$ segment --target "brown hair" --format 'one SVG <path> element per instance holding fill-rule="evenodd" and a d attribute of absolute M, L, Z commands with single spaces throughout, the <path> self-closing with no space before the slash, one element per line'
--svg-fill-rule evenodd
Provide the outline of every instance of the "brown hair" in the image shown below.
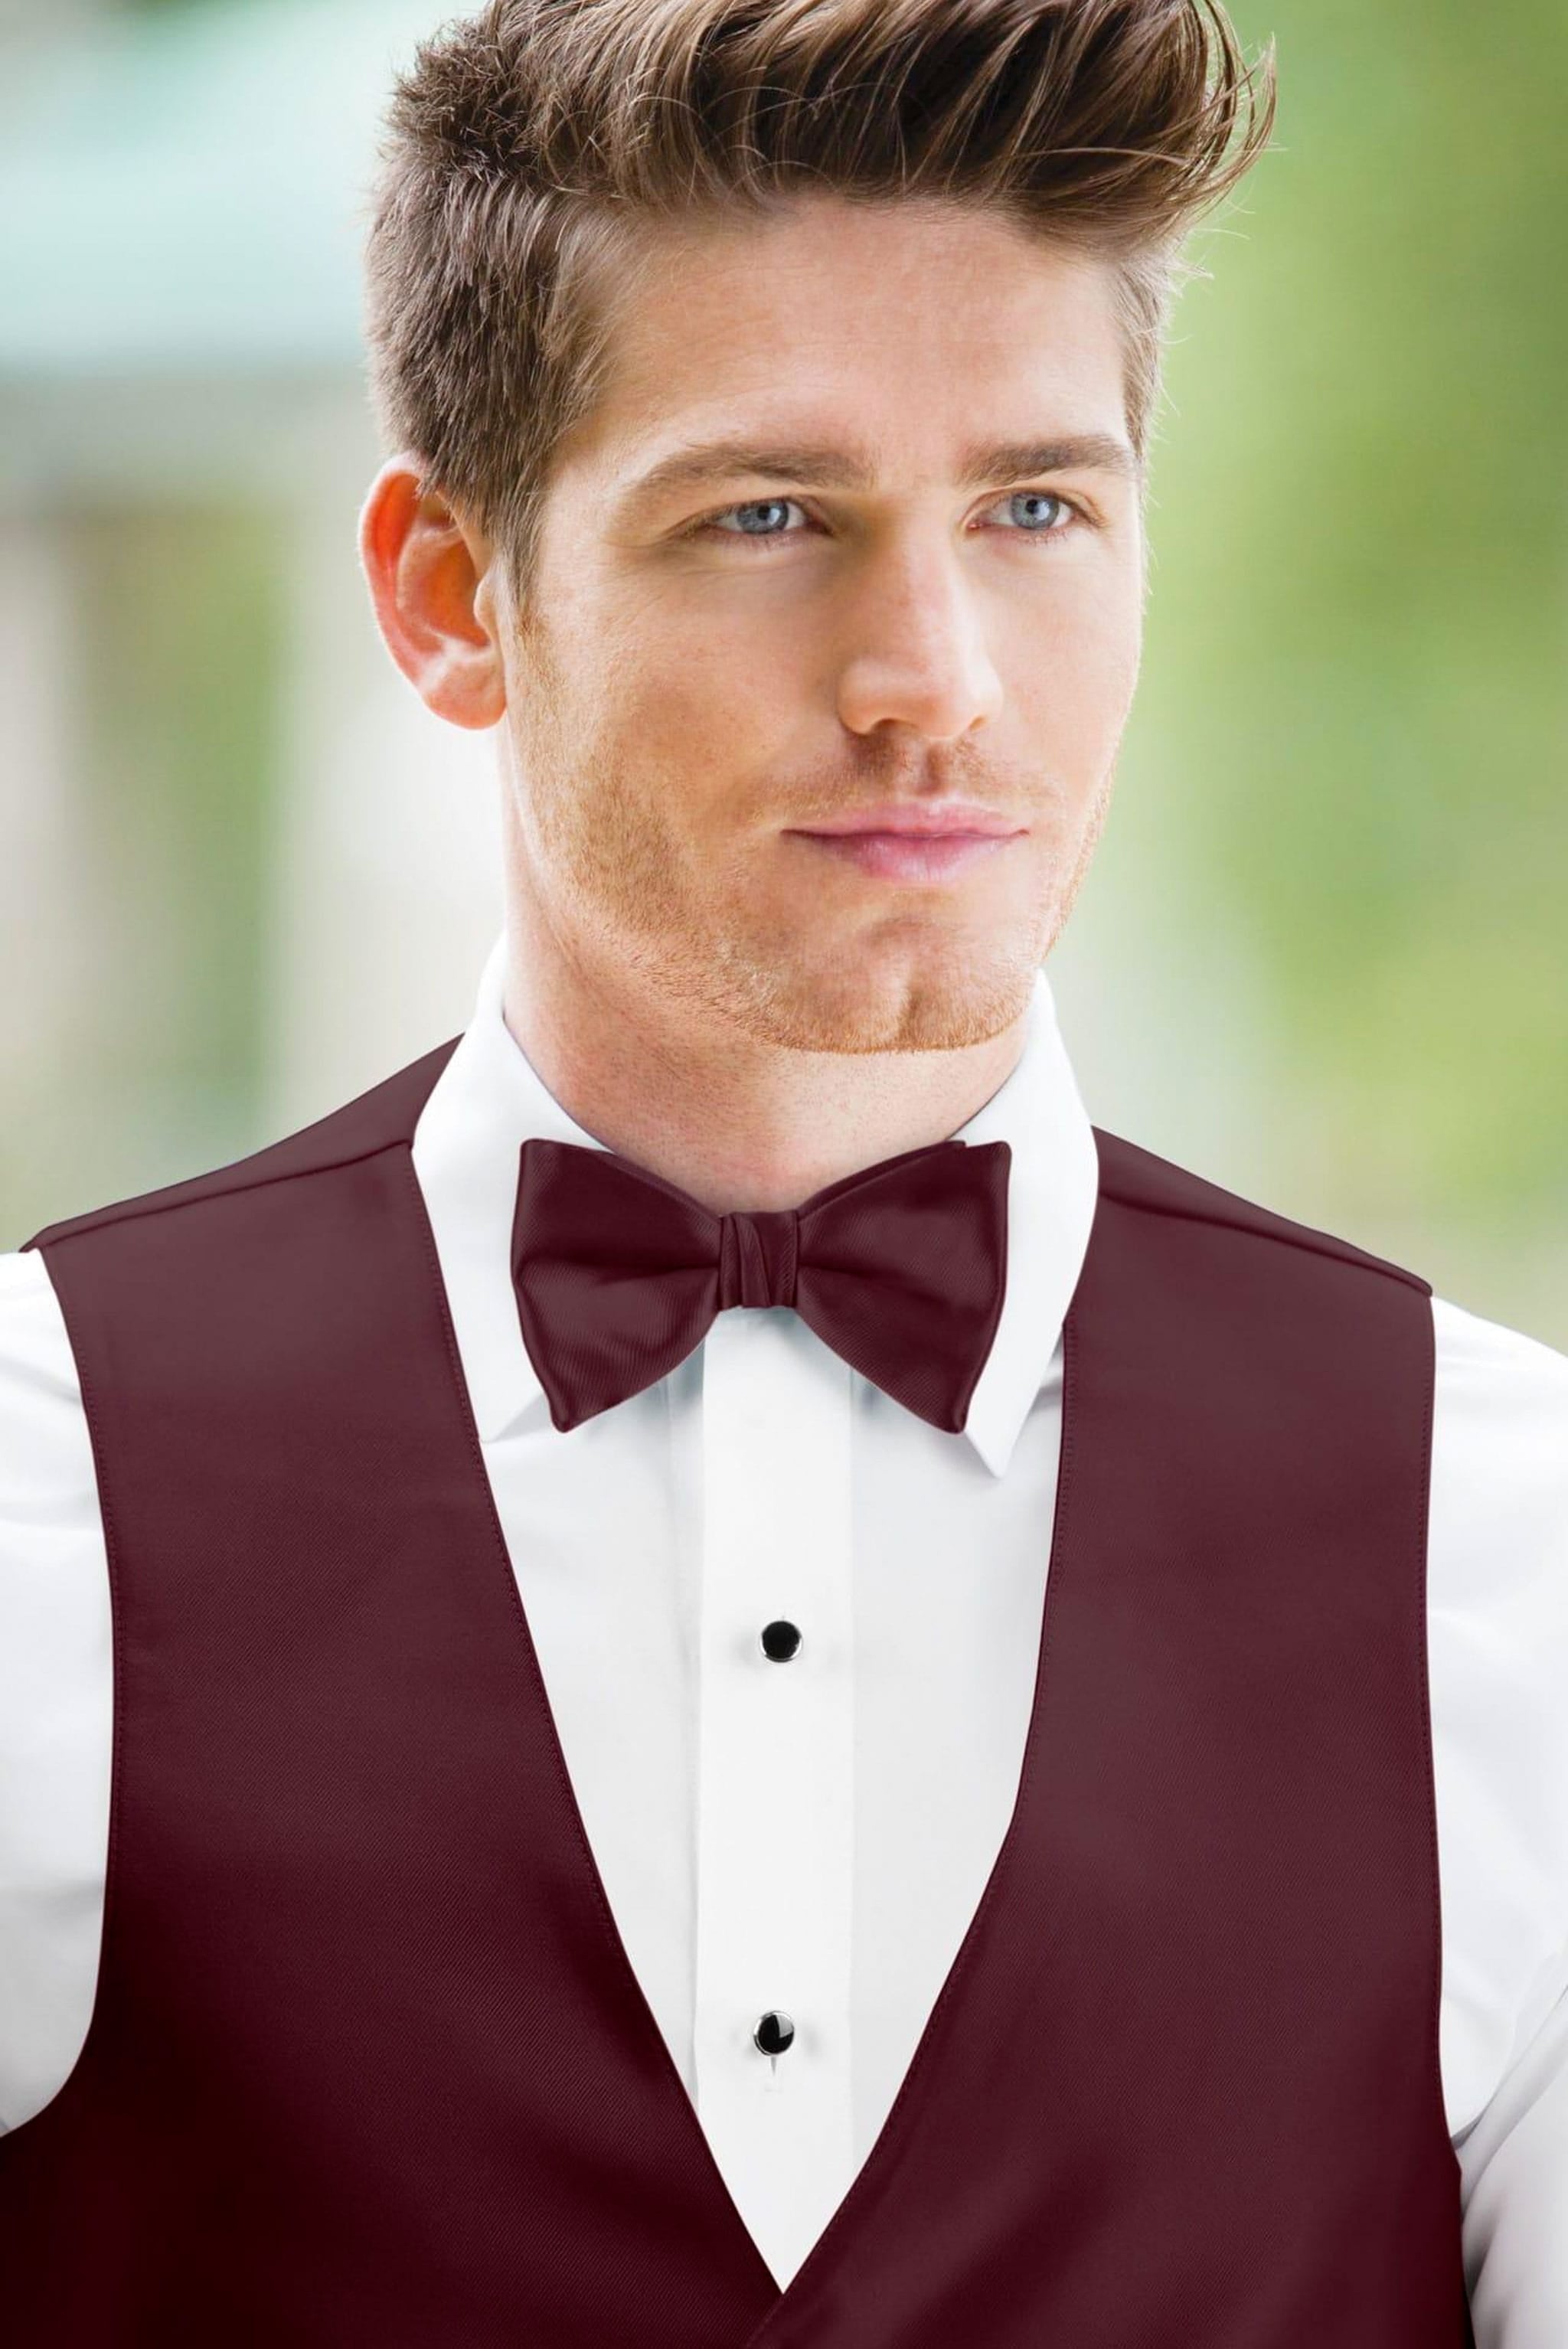
<path fill-rule="evenodd" d="M 386 449 L 417 451 L 427 481 L 500 549 L 518 603 L 526 600 L 553 450 L 593 409 L 605 376 L 616 309 L 655 256 L 649 226 L 706 215 L 767 214 L 795 191 L 824 191 L 849 200 L 932 199 L 996 210 L 1047 242 L 1110 259 L 1126 363 L 1127 429 L 1142 460 L 1159 388 L 1161 340 L 1175 290 L 1192 274 L 1178 249 L 1191 223 L 1239 180 L 1268 142 L 1274 112 L 1274 44 L 1248 69 L 1220 0 L 494 0 L 420 44 L 391 101 L 366 245 L 371 399 Z"/>

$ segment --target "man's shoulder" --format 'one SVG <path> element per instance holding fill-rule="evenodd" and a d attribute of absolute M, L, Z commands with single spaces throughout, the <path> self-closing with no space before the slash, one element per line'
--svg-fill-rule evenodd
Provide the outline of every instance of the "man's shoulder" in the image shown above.
<path fill-rule="evenodd" d="M 52 1222 L 24 1243 L 24 1250 L 36 1250 L 133 1219 L 160 1215 L 233 1194 L 348 1164 L 412 1139 L 420 1111 L 459 1040 L 455 1035 L 325 1115 L 226 1164 Z"/>
<path fill-rule="evenodd" d="M 1449 1419 L 1469 1430 L 1511 1435 L 1520 1447 L 1507 1472 L 1515 1482 L 1527 1463 L 1549 1465 L 1563 1505 L 1563 1531 L 1568 1537 L 1568 1351 L 1510 1322 L 1488 1318 L 1443 1295 L 1433 1295 L 1439 1399 L 1447 1399 Z"/>
<path fill-rule="evenodd" d="M 1560 1700 L 1568 1657 L 1568 1352 L 1511 1324 L 1478 1314 L 1441 1295 L 1432 1299 L 1436 1344 L 1433 1474 L 1432 1598 L 1449 1611 L 1450 1639 L 1487 1641 L 1486 1671 L 1512 1655 L 1521 1690 L 1541 1674 L 1549 1658 L 1554 1767 L 1568 1764 L 1568 1715 Z M 1568 1807 L 1561 1823 L 1568 1837 Z"/>
<path fill-rule="evenodd" d="M 1388 1277 L 1429 1295 L 1431 1286 L 1419 1273 L 1367 1249 L 1336 1234 L 1302 1222 L 1227 1188 L 1147 1148 L 1095 1126 L 1093 1130 L 1099 1156 L 1100 1195 L 1150 1216 L 1177 1218 L 1227 1230 Z"/>

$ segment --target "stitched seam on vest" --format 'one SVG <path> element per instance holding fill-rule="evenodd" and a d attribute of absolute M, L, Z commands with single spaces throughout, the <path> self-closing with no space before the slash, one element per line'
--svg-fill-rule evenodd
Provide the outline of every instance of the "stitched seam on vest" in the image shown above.
<path fill-rule="evenodd" d="M 1260 1230 L 1243 1219 L 1198 1208 L 1186 1208 L 1150 1201 L 1105 1185 L 1101 1195 L 1136 1212 L 1201 1223 L 1237 1232 L 1245 1237 L 1287 1245 L 1362 1270 L 1378 1273 L 1430 1295 L 1430 1283 L 1414 1271 L 1367 1253 L 1330 1235 L 1315 1236 L 1305 1227 Z M 1259 1209 L 1260 1214 L 1270 1215 L 1273 1211 Z"/>
<path fill-rule="evenodd" d="M 23 1250 L 58 1244 L 116 1224 L 202 1204 L 209 1199 L 235 1196 L 274 1184 L 364 1162 L 398 1145 L 412 1143 L 413 1131 L 461 1037 L 453 1037 L 324 1116 L 279 1137 L 238 1160 L 139 1195 L 53 1220 L 22 1244 Z M 232 1181 L 225 1179 L 248 1162 L 296 1145 L 315 1127 L 326 1127 L 343 1119 L 377 1092 L 395 1086 L 422 1062 L 438 1059 L 441 1061 L 415 1103 L 411 1126 L 400 1120 L 397 1130 L 377 1141 L 338 1156 L 289 1165 Z"/>
<path fill-rule="evenodd" d="M 50 1226 L 23 1244 L 24 1247 L 63 1245 L 75 1237 L 86 1237 L 114 1224 L 197 1207 L 220 1200 L 237 1197 L 277 1183 L 306 1179 L 368 1161 L 393 1149 L 410 1146 L 410 1136 L 398 1134 L 346 1156 L 312 1164 L 287 1168 L 273 1174 L 261 1174 L 207 1192 L 196 1192 L 179 1199 L 117 1202 L 98 1210 L 85 1211 L 87 1219 L 63 1218 L 67 1226 L 48 1241 L 44 1237 Z"/>
<path fill-rule="evenodd" d="M 1429 1369 L 1422 1413 L 1419 1495 L 1415 1547 L 1416 1594 L 1420 1706 L 1426 1773 L 1425 1785 L 1432 1919 L 1433 1979 L 1430 1992 L 1429 2057 L 1439 2113 L 1446 2118 L 1447 2097 L 1441 2061 L 1441 1997 L 1444 1946 L 1435 1764 L 1431 1725 L 1429 1589 L 1430 1547 L 1430 1491 L 1435 1410 L 1436 1357 L 1436 1326 L 1429 1313 Z M 1460 2186 L 1460 2167 L 1455 2154 L 1456 2195 Z"/>

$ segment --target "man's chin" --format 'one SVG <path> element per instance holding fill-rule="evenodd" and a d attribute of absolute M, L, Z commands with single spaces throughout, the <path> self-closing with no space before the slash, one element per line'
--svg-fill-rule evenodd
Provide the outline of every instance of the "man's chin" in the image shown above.
<path fill-rule="evenodd" d="M 1013 1027 L 1027 1008 L 1038 964 L 1026 957 L 998 966 L 992 958 L 977 968 L 973 952 L 957 949 L 925 957 L 905 956 L 895 968 L 873 952 L 851 948 L 843 966 L 799 969 L 766 991 L 766 1000 L 752 1002 L 751 1031 L 788 1049 L 833 1054 L 957 1051 L 983 1045 Z"/>

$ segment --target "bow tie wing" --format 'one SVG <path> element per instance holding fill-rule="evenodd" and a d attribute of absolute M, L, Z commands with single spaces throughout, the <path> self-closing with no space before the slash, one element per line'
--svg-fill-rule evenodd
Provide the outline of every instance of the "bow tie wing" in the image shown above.
<path fill-rule="evenodd" d="M 913 1413 L 948 1433 L 960 1433 L 998 1325 L 1006 1287 L 1007 1186 L 1011 1148 L 1005 1141 L 975 1145 L 949 1141 L 892 1157 L 821 1191 L 801 1207 L 796 1305 L 803 1319 L 854 1368 Z"/>
<path fill-rule="evenodd" d="M 613 1153 L 536 1138 L 522 1144 L 511 1257 L 522 1337 L 548 1400 L 553 1423 L 562 1431 L 652 1384 L 684 1360 L 703 1339 L 717 1309 L 720 1223 L 702 1204 Z"/>

